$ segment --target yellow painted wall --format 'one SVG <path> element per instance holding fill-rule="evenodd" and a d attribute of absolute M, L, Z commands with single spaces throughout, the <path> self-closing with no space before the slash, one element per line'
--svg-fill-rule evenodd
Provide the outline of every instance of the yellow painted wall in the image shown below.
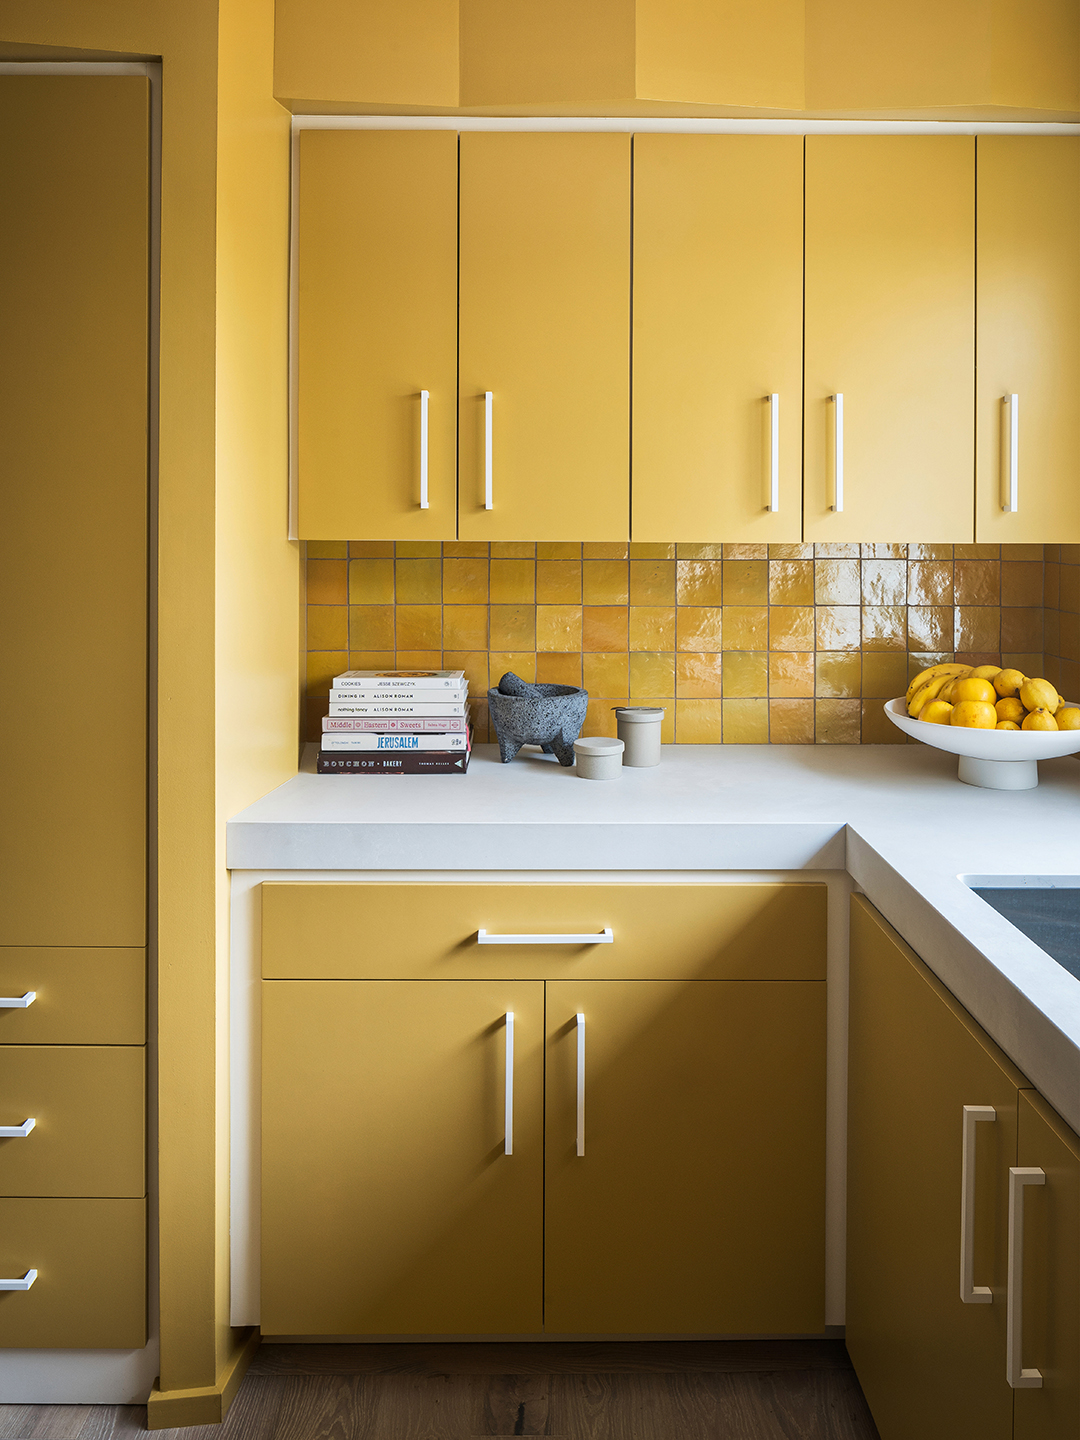
<path fill-rule="evenodd" d="M 227 1131 L 220 1046 L 228 1009 L 221 1004 L 227 968 L 225 913 L 227 883 L 221 840 L 226 815 L 295 771 L 298 562 L 285 533 L 287 119 L 269 99 L 273 0 L 107 0 L 89 7 L 80 0 L 0 0 L 0 54 L 18 58 L 163 58 L 161 258 L 156 844 L 157 852 L 156 938 L 158 961 L 161 1395 L 160 1415 L 174 1425 L 215 1418 L 216 1391 L 231 1369 L 241 1340 L 227 1325 Z M 251 744 L 241 744 L 234 728 L 239 714 L 252 721 Z M 219 98 L 218 25 L 223 51 Z M 228 728 L 218 746 L 218 716 Z M 218 98 L 222 107 L 219 170 Z"/>
<path fill-rule="evenodd" d="M 277 0 L 277 41 L 273 94 L 291 100 L 347 101 L 353 99 L 425 107 L 455 107 L 458 103 L 458 0 Z"/>

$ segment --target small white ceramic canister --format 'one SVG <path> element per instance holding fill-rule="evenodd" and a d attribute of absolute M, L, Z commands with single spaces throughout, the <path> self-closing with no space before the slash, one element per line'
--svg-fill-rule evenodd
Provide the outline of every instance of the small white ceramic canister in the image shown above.
<path fill-rule="evenodd" d="M 580 778 L 596 780 L 615 780 L 620 776 L 624 744 L 621 739 L 602 737 L 583 737 L 574 742 L 577 773 Z"/>
<path fill-rule="evenodd" d="M 649 767 L 659 765 L 661 757 L 661 730 L 665 711 L 663 707 L 613 707 L 616 715 L 618 736 L 625 746 L 622 763 L 631 767 Z"/>

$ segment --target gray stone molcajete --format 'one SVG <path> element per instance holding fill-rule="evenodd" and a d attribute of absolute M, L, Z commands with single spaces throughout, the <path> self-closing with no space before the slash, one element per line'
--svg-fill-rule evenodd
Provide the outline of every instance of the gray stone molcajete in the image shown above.
<path fill-rule="evenodd" d="M 579 735 L 586 716 L 588 695 L 584 689 L 556 684 L 529 684 L 510 672 L 500 679 L 499 687 L 488 690 L 489 711 L 494 724 L 503 763 L 511 761 L 524 744 L 538 744 L 545 752 L 554 754 L 562 766 L 570 767 L 575 759 L 573 745 Z"/>

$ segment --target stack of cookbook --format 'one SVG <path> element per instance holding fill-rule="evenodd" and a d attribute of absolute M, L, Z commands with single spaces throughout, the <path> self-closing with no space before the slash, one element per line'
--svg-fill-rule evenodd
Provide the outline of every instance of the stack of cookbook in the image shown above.
<path fill-rule="evenodd" d="M 472 744 L 468 712 L 468 687 L 463 671 L 435 670 L 368 671 L 353 669 L 334 678 L 317 761 L 318 774 L 367 774 L 466 773 Z"/>

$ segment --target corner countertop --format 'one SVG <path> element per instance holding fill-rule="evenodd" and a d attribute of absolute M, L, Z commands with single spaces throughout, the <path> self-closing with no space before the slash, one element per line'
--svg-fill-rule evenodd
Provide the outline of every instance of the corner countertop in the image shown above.
<path fill-rule="evenodd" d="M 1037 790 L 999 793 L 958 783 L 955 758 L 924 746 L 665 746 L 659 768 L 624 769 L 616 782 L 586 782 L 535 750 L 503 767 L 494 745 L 475 748 L 467 776 L 317 776 L 312 745 L 298 775 L 241 812 L 228 825 L 227 856 L 230 869 L 267 871 L 846 870 L 868 897 L 1073 1127 L 1080 1131 L 1080 983 L 973 893 L 960 876 L 1041 876 L 1080 884 L 1080 763 L 1071 758 L 1040 762 Z"/>

